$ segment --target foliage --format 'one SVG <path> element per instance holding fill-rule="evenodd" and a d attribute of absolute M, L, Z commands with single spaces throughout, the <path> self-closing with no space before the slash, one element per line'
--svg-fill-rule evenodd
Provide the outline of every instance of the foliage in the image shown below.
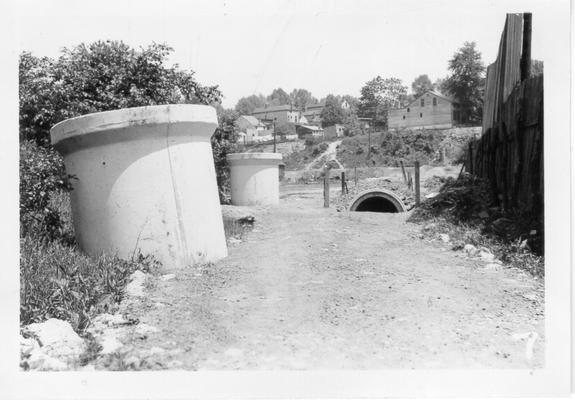
<path fill-rule="evenodd" d="M 438 78 L 433 84 L 433 90 L 445 95 L 449 94 L 449 90 L 447 87 L 448 77 L 444 77 L 446 78 Z"/>
<path fill-rule="evenodd" d="M 534 59 L 531 62 L 531 66 L 530 75 L 533 76 L 539 75 L 543 74 L 544 70 L 544 66 L 543 61 L 542 61 Z"/>
<path fill-rule="evenodd" d="M 20 163 L 19 167 L 20 179 L 20 236 L 31 234 L 40 238 L 52 239 L 64 237 L 63 222 L 58 212 L 50 202 L 51 195 L 56 192 L 71 190 L 69 179 L 65 172 L 62 158 L 53 150 L 40 147 L 31 141 L 23 141 L 20 145 Z"/>
<path fill-rule="evenodd" d="M 27 52 L 21 53 L 19 70 L 20 82 L 20 139 L 25 140 L 34 140 L 39 144 L 45 146 L 49 145 L 49 129 L 55 124 L 65 119 L 89 113 L 132 107 L 163 104 L 186 103 L 214 104 L 220 101 L 221 93 L 217 86 L 204 87 L 194 80 L 194 72 L 180 70 L 178 66 L 166 67 L 165 63 L 173 49 L 164 44 L 154 44 L 137 51 L 120 41 L 98 41 L 87 45 L 81 44 L 72 48 L 64 48 L 60 57 L 56 61 L 45 58 L 38 58 Z"/>
<path fill-rule="evenodd" d="M 239 99 L 234 109 L 241 115 L 251 115 L 256 108 L 263 108 L 266 104 L 266 98 L 261 94 L 255 95 L 255 94 L 247 97 L 243 97 Z"/>
<path fill-rule="evenodd" d="M 307 106 L 319 103 L 318 101 L 308 90 L 299 88 L 301 89 L 295 89 L 289 94 L 290 100 L 290 104 L 292 104 L 294 108 L 301 111 L 305 110 Z"/>
<path fill-rule="evenodd" d="M 20 324 L 28 324 L 34 322 L 41 322 L 49 318 L 57 318 L 69 321 L 76 331 L 84 329 L 92 317 L 99 313 L 108 312 L 122 299 L 129 275 L 137 269 L 147 271 L 158 265 L 153 259 L 140 256 L 128 262 L 108 255 L 92 258 L 84 255 L 75 247 L 67 246 L 58 241 L 39 241 L 31 236 L 21 237 L 20 276 Z"/>
<path fill-rule="evenodd" d="M 230 181 L 229 168 L 227 160 L 227 154 L 236 152 L 237 148 L 236 139 L 238 130 L 235 123 L 240 114 L 236 111 L 231 109 L 223 109 L 220 105 L 217 110 L 219 125 L 211 139 L 213 156 L 214 161 L 219 192 L 220 202 L 226 205 L 230 200 Z"/>
<path fill-rule="evenodd" d="M 484 75 L 485 67 L 481 59 L 481 53 L 477 51 L 475 42 L 465 42 L 463 46 L 457 51 L 449 62 L 449 70 L 452 72 L 446 82 L 446 87 L 449 92 L 459 102 L 461 109 L 461 123 L 480 124 L 482 119 L 482 114 L 483 96 L 485 80 Z"/>
<path fill-rule="evenodd" d="M 374 134 L 362 134 L 344 138 L 338 149 L 337 158 L 345 167 L 358 166 L 390 166 L 395 167 L 400 165 L 400 160 L 409 165 L 418 160 L 423 165 L 444 165 L 460 163 L 468 143 L 475 135 L 470 128 L 459 128 L 455 130 L 410 130 L 386 131 Z M 368 150 L 371 143 L 371 151 Z"/>
<path fill-rule="evenodd" d="M 362 117 L 371 118 L 375 127 L 380 128 L 387 128 L 387 110 L 390 108 L 400 107 L 407 93 L 407 87 L 402 85 L 401 79 L 393 78 L 384 79 L 378 76 L 368 82 L 361 88 L 361 96 L 359 101 L 358 112 Z"/>
<path fill-rule="evenodd" d="M 291 104 L 291 100 L 289 95 L 281 88 L 277 88 L 272 91 L 272 92 L 266 99 L 269 103 L 271 105 L 286 105 Z"/>
<path fill-rule="evenodd" d="M 344 112 L 339 101 L 332 95 L 328 95 L 325 101 L 325 106 L 324 106 L 320 115 L 322 122 L 322 126 L 325 127 L 343 123 L 345 117 Z"/>
<path fill-rule="evenodd" d="M 437 196 L 423 201 L 420 207 L 416 209 L 410 218 L 410 222 L 428 222 L 422 232 L 425 236 L 436 237 L 441 233 L 447 233 L 453 243 L 453 250 L 458 250 L 463 248 L 465 244 L 470 244 L 488 249 L 498 258 L 505 263 L 517 268 L 525 270 L 536 276 L 544 276 L 544 260 L 542 256 L 543 243 L 543 221 L 524 215 L 501 211 L 492 201 L 489 186 L 487 181 L 465 173 L 458 179 L 448 178 L 440 190 Z"/>
<path fill-rule="evenodd" d="M 277 122 L 275 126 L 276 134 L 279 135 L 283 136 L 290 135 L 295 135 L 296 133 L 296 127 L 294 123 L 288 122 Z"/>
<path fill-rule="evenodd" d="M 418 97 L 430 90 L 433 90 L 434 86 L 428 76 L 426 74 L 418 76 L 411 84 L 412 91 L 415 97 Z"/>

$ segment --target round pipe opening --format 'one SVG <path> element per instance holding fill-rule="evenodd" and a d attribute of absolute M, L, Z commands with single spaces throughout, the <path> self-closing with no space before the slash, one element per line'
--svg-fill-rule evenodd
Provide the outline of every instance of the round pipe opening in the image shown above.
<path fill-rule="evenodd" d="M 371 190 L 360 193 L 351 203 L 349 211 L 366 212 L 398 213 L 406 211 L 405 206 L 399 197 L 394 193 L 384 189 L 379 189 L 377 190 Z"/>

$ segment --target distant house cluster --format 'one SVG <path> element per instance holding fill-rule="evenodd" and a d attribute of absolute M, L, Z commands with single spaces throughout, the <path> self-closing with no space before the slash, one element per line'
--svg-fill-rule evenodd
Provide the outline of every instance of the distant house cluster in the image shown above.
<path fill-rule="evenodd" d="M 404 108 L 394 109 L 389 110 L 388 117 L 388 129 L 399 129 L 403 128 L 420 129 L 443 129 L 452 128 L 455 124 L 459 123 L 460 117 L 459 104 L 452 99 L 434 91 L 430 90 L 415 99 Z"/>
<path fill-rule="evenodd" d="M 310 137 L 325 138 L 342 137 L 344 134 L 344 126 L 339 124 L 330 127 L 322 128 L 321 113 L 324 107 L 323 103 L 306 106 L 304 111 L 298 110 L 289 105 L 271 106 L 258 108 L 253 111 L 251 115 L 243 115 L 238 118 L 237 122 L 237 126 L 239 130 L 238 142 L 245 144 L 265 142 L 273 139 L 273 131 L 275 125 L 285 123 L 291 123 L 295 125 L 295 134 L 283 134 L 277 139 L 286 140 L 293 140 Z M 342 106 L 345 111 L 350 108 L 349 104 L 344 100 Z"/>

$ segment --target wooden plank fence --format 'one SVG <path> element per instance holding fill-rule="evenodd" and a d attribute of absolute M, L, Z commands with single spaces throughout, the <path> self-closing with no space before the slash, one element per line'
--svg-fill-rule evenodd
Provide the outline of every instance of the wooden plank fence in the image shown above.
<path fill-rule="evenodd" d="M 529 73 L 530 66 L 531 14 L 508 14 L 504 30 L 502 34 L 497 60 L 488 67 L 484 102 L 483 131 L 481 138 L 470 143 L 465 167 L 467 171 L 477 176 L 486 178 L 490 181 L 494 198 L 506 209 L 515 209 L 543 217 L 543 179 L 543 75 L 530 78 Z"/>

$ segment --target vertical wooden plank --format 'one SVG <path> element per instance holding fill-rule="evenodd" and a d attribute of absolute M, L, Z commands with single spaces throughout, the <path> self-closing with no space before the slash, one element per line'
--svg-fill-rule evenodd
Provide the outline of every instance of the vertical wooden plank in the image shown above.
<path fill-rule="evenodd" d="M 521 69 L 521 82 L 529 78 L 530 78 L 531 62 L 531 47 L 532 25 L 532 13 L 523 13 L 523 37 L 522 46 Z"/>
<path fill-rule="evenodd" d="M 329 190 L 330 190 L 329 186 L 329 182 L 330 168 L 326 165 L 324 168 L 324 196 L 324 208 L 329 208 Z"/>
<path fill-rule="evenodd" d="M 419 161 L 415 161 L 415 167 L 414 165 L 415 171 L 415 205 L 418 206 L 420 205 L 420 166 Z"/>

